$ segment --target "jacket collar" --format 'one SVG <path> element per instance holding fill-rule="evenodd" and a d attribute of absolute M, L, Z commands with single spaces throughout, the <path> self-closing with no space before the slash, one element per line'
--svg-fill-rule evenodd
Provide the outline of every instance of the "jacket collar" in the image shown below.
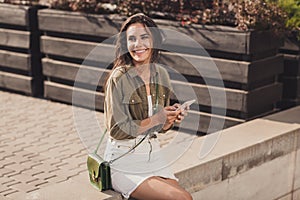
<path fill-rule="evenodd" d="M 135 66 L 131 65 L 126 65 L 126 71 L 131 78 L 136 78 L 138 75 L 136 69 L 135 71 Z M 150 78 L 151 78 L 155 77 L 158 73 L 157 69 L 156 64 L 151 64 L 150 67 Z"/>

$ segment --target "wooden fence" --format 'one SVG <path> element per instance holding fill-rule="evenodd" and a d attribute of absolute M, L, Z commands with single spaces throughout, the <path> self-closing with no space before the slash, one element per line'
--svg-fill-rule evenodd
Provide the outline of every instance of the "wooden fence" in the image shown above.
<path fill-rule="evenodd" d="M 0 7 L 0 57 L 0 87 L 2 88 L 16 91 L 34 96 L 43 96 L 43 79 L 41 67 L 41 60 L 40 62 L 41 55 L 39 47 L 39 33 L 37 21 L 37 13 L 38 7 L 15 6 L 3 4 Z"/>
<path fill-rule="evenodd" d="M 275 105 L 281 98 L 282 84 L 277 81 L 279 76 L 283 71 L 283 55 L 277 54 L 280 43 L 270 32 L 241 32 L 233 28 L 218 26 L 206 28 L 195 26 L 187 28 L 178 26 L 176 22 L 158 20 L 157 22 L 160 28 L 172 29 L 185 34 L 198 42 L 208 51 L 212 58 L 207 57 L 186 43 L 183 38 L 167 38 L 164 45 L 179 50 L 175 52 L 163 51 L 160 62 L 165 65 L 170 66 L 188 80 L 188 84 L 180 80 L 172 73 L 171 77 L 174 90 L 188 97 L 187 87 L 191 87 L 198 98 L 198 106 L 192 108 L 189 117 L 202 120 L 189 123 L 199 123 L 198 131 L 206 134 L 211 119 L 225 121 L 224 128 L 229 127 L 261 115 L 272 112 L 276 109 Z M 104 97 L 101 91 L 104 81 L 103 77 L 98 80 L 100 76 L 108 73 L 114 56 L 112 40 L 105 41 L 105 39 L 117 34 L 123 19 L 117 16 L 88 15 L 46 9 L 38 11 L 39 27 L 42 33 L 41 38 L 41 51 L 46 56 L 42 59 L 43 73 L 46 78 L 44 84 L 45 90 L 44 94 L 45 98 L 79 105 L 92 108 L 95 106 L 97 110 L 103 110 L 103 103 Z M 207 72 L 204 78 L 185 58 L 191 59 L 196 63 L 206 63 L 208 59 L 214 62 L 224 81 L 225 88 L 207 84 L 204 80 L 214 80 Z M 225 91 L 226 97 L 226 106 L 211 105 L 210 91 L 219 90 Z M 226 110 L 226 116 L 210 112 L 214 108 L 219 111 Z M 71 99 L 74 90 L 79 98 Z M 78 71 L 85 71 L 79 78 Z M 76 87 L 72 87 L 76 79 Z M 92 51 L 97 46 L 97 50 Z"/>
<path fill-rule="evenodd" d="M 224 123 L 223 129 L 272 112 L 284 107 L 281 100 L 282 94 L 282 84 L 286 88 L 283 92 L 284 100 L 290 99 L 295 104 L 299 103 L 299 90 L 300 86 L 299 75 L 299 50 L 289 50 L 282 54 L 277 53 L 281 42 L 271 32 L 239 31 L 234 28 L 219 26 L 206 26 L 194 25 L 187 27 L 180 26 L 178 22 L 162 20 L 156 20 L 157 24 L 166 32 L 171 31 L 181 34 L 172 34 L 166 35 L 161 56 L 159 62 L 171 70 L 170 74 L 174 92 L 187 99 L 193 96 L 198 100 L 196 105 L 193 105 L 189 116 L 187 127 L 194 127 L 198 125 L 197 132 L 202 133 L 217 131 L 220 127 L 209 126 L 211 121 Z M 2 61 L 0 65 L 0 88 L 19 92 L 34 96 L 41 96 L 47 99 L 63 102 L 103 111 L 104 96 L 102 89 L 106 75 L 110 70 L 114 55 L 113 35 L 117 34 L 124 19 L 115 15 L 94 15 L 45 9 L 37 7 L 16 6 L 0 4 L 0 57 Z M 290 67 L 281 77 L 283 70 L 283 57 Z M 212 93 L 225 95 L 225 104 L 217 95 L 213 98 Z M 215 75 L 216 71 L 220 74 L 221 84 Z M 288 82 L 293 82 L 293 88 L 289 89 Z M 294 75 L 292 79 L 289 74 L 289 70 Z M 195 46 L 195 42 L 203 46 L 201 47 Z M 293 51 L 293 55 L 287 54 Z M 277 80 L 281 78 L 281 83 Z"/>

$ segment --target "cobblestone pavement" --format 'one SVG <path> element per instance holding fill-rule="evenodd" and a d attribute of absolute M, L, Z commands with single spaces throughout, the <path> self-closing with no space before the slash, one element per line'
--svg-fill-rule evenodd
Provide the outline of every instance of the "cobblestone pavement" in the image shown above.
<path fill-rule="evenodd" d="M 0 127 L 0 199 L 23 199 L 27 195 L 43 188 L 52 186 L 75 178 L 79 179 L 83 177 L 87 179 L 86 160 L 87 150 L 80 139 L 75 127 L 72 106 L 31 97 L 0 91 L 0 112 L 1 114 Z M 85 131 L 93 134 L 96 128 L 87 125 Z M 76 108 L 89 115 L 92 111 L 81 108 Z M 171 136 L 166 135 L 162 140 L 164 144 Z M 87 140 L 97 143 L 96 137 L 91 137 Z M 98 119 L 104 116 L 99 112 L 95 112 Z"/>
<path fill-rule="evenodd" d="M 77 134 L 73 121 L 72 110 L 72 106 L 48 101 L 44 100 L 0 91 L 0 111 L 1 115 L 0 126 L 0 199 L 4 197 L 8 197 L 13 199 L 17 196 L 21 196 L 44 187 L 68 180 L 71 177 L 75 177 L 86 171 L 85 163 L 87 152 Z"/>

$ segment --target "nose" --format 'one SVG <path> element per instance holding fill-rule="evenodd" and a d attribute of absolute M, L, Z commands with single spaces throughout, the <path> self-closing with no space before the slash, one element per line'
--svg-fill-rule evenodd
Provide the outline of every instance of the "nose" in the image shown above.
<path fill-rule="evenodd" d="M 134 43 L 135 47 L 139 47 L 143 45 L 143 43 L 141 39 L 139 37 L 137 40 L 136 38 L 135 45 Z"/>

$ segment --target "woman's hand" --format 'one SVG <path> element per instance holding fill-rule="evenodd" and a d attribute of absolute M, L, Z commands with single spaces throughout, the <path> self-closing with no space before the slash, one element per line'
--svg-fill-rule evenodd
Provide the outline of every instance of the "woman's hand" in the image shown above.
<path fill-rule="evenodd" d="M 184 108 L 180 108 L 181 104 L 176 103 L 172 106 L 176 107 L 176 110 L 180 111 L 175 120 L 175 123 L 181 123 L 183 120 L 186 115 L 187 117 L 187 111 L 191 108 L 187 107 L 183 109 Z"/>
<path fill-rule="evenodd" d="M 181 123 L 184 118 L 187 114 L 187 110 L 189 110 L 189 107 L 188 107 L 184 109 L 180 108 L 181 105 L 177 103 L 172 106 L 167 106 L 155 115 L 153 116 L 154 124 L 163 124 L 163 130 L 167 130 L 172 127 L 173 124 L 176 123 Z"/>
<path fill-rule="evenodd" d="M 175 110 L 178 109 L 174 106 L 166 106 L 159 112 L 155 115 L 155 119 L 161 124 L 163 124 L 163 130 L 168 130 L 174 123 L 178 116 L 180 112 L 180 110 Z"/>

